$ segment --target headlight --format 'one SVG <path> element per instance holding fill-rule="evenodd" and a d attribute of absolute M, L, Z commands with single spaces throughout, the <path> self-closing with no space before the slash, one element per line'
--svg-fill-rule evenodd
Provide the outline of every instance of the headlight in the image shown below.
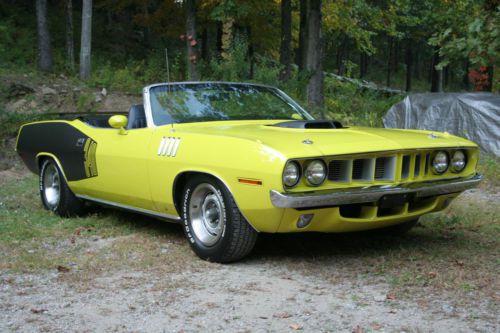
<path fill-rule="evenodd" d="M 305 178 L 309 185 L 316 186 L 320 185 L 325 181 L 326 177 L 326 166 L 324 162 L 320 160 L 312 160 L 307 166 L 304 173 L 305 173 Z"/>
<path fill-rule="evenodd" d="M 463 171 L 466 165 L 466 156 L 463 150 L 458 150 L 456 151 L 455 151 L 451 160 L 451 165 L 450 163 L 451 171 L 457 173 Z"/>
<path fill-rule="evenodd" d="M 440 151 L 435 154 L 433 159 L 432 162 L 432 168 L 433 172 L 437 174 L 441 174 L 445 172 L 448 168 L 448 163 L 449 165 L 448 159 L 448 155 L 445 151 Z"/>
<path fill-rule="evenodd" d="M 283 181 L 284 185 L 288 187 L 292 187 L 296 185 L 299 182 L 300 178 L 300 167 L 297 162 L 291 161 L 289 161 L 286 165 L 283 174 Z"/>

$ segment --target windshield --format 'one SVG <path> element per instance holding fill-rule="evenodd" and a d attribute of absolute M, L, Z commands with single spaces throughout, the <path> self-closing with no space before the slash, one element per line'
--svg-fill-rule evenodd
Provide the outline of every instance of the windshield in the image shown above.
<path fill-rule="evenodd" d="M 253 120 L 268 119 L 313 120 L 311 116 L 290 98 L 278 90 L 273 88 L 253 85 L 224 83 L 202 83 L 198 84 L 183 84 L 161 85 L 150 88 L 150 98 L 153 120 L 156 125 L 163 125 L 173 123 L 180 123 L 227 120 Z"/>

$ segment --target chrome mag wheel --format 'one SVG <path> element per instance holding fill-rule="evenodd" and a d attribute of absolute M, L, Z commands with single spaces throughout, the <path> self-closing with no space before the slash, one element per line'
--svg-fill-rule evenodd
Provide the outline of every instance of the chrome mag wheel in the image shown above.
<path fill-rule="evenodd" d="M 200 183 L 193 191 L 189 205 L 189 215 L 193 231 L 195 235 L 204 246 L 210 247 L 217 243 L 221 237 L 224 231 L 226 217 L 225 214 L 224 202 L 221 194 L 215 187 L 207 183 Z"/>
<path fill-rule="evenodd" d="M 43 194 L 45 198 L 46 203 L 49 209 L 54 210 L 58 207 L 60 201 L 61 195 L 61 181 L 59 173 L 54 163 L 49 163 L 44 171 L 43 178 Z"/>

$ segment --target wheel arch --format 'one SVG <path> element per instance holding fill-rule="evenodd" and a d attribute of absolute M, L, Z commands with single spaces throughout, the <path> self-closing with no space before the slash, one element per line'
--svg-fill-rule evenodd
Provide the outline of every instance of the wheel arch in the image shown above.
<path fill-rule="evenodd" d="M 259 231 L 258 229 L 254 227 L 251 221 L 246 217 L 244 212 L 240 208 L 231 188 L 226 181 L 219 176 L 205 171 L 188 170 L 181 172 L 175 177 L 172 188 L 172 195 L 175 208 L 180 217 L 182 216 L 181 203 L 182 205 L 183 190 L 190 176 L 199 175 L 204 175 L 215 179 L 222 183 L 233 197 L 233 199 L 241 214 L 254 230 Z"/>
<path fill-rule="evenodd" d="M 35 160 L 36 165 L 38 169 L 38 173 L 40 173 L 43 162 L 47 159 L 51 159 L 55 161 L 55 162 L 62 174 L 67 184 L 67 179 L 63 168 L 59 160 L 54 154 L 46 152 L 41 152 L 36 155 Z"/>

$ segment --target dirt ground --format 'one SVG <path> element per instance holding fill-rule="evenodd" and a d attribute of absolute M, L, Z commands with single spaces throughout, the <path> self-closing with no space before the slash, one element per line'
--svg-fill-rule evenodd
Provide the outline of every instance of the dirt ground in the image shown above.
<path fill-rule="evenodd" d="M 116 263 L 98 271 L 93 271 L 75 264 L 39 274 L 0 273 L 0 332 L 213 332 L 217 331 L 238 332 L 460 332 L 500 332 L 500 322 L 498 314 L 499 297 L 477 297 L 477 291 L 468 292 L 413 287 L 395 290 L 383 276 L 368 273 L 364 266 L 368 262 L 356 255 L 357 249 L 348 249 L 349 236 L 323 235 L 262 235 L 251 258 L 238 263 L 223 265 L 205 262 L 196 258 L 184 240 L 180 226 L 168 225 L 162 231 L 168 235 L 166 239 L 148 240 L 153 243 L 158 259 L 147 266 L 129 266 Z M 124 249 L 142 243 L 144 236 L 132 234 L 127 236 L 104 238 L 96 236 L 77 241 L 82 256 L 94 253 L 107 255 Z M 52 251 L 63 252 L 76 245 L 63 240 Z M 341 252 L 334 250 L 337 242 L 343 248 Z M 477 199 L 477 190 L 467 195 Z M 174 256 L 176 261 L 162 260 Z"/>
<path fill-rule="evenodd" d="M 40 275 L 2 275 L 0 285 L 0 331 L 5 332 L 194 332 L 202 331 L 255 332 L 278 332 L 300 330 L 309 332 L 499 332 L 498 305 L 488 300 L 471 304 L 462 304 L 450 293 L 427 295 L 416 291 L 412 299 L 401 299 L 391 294 L 389 285 L 372 278 L 361 277 L 354 280 L 338 280 L 334 283 L 302 274 L 287 262 L 286 266 L 278 260 L 257 258 L 249 261 L 230 265 L 202 264 L 202 268 L 177 271 L 175 274 L 161 275 L 132 270 L 112 271 L 92 279 L 90 288 L 81 291 L 57 272 Z M 303 258 L 296 258 L 296 266 L 300 268 Z"/>

